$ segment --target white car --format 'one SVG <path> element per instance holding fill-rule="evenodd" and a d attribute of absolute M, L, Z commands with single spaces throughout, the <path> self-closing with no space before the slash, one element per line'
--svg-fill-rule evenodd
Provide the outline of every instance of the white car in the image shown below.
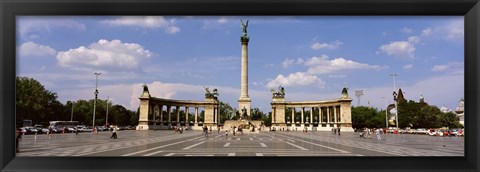
<path fill-rule="evenodd" d="M 418 134 L 428 134 L 429 132 L 427 129 L 423 128 L 419 128 L 415 130 L 415 133 Z"/>

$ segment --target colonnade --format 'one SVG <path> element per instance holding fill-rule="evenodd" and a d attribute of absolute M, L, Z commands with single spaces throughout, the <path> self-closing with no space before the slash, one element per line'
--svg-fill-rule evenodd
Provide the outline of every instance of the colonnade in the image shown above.
<path fill-rule="evenodd" d="M 208 96 L 204 101 L 182 100 L 165 99 L 153 97 L 149 95 L 148 87 L 144 86 L 144 91 L 140 97 L 139 124 L 136 129 L 139 130 L 166 129 L 175 126 L 182 126 L 191 129 L 200 129 L 204 126 L 211 127 L 217 125 L 218 117 L 218 111 L 219 103 L 216 97 Z M 194 109 L 194 118 L 193 125 L 190 125 L 190 121 L 189 117 L 191 108 Z M 198 111 L 203 108 L 203 121 L 198 120 L 200 111 Z M 175 108 L 176 121 L 172 121 L 172 108 Z M 185 115 L 185 119 L 180 119 L 180 112 L 183 108 Z M 167 115 L 167 120 L 164 122 L 164 115 Z"/>

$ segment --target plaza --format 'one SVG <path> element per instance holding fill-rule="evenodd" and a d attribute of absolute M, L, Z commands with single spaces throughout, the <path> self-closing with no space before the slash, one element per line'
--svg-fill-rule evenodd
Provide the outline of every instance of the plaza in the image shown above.
<path fill-rule="evenodd" d="M 226 138 L 225 131 L 221 130 L 219 134 L 215 131 L 210 132 L 207 139 L 201 131 L 193 130 L 186 130 L 182 134 L 167 130 L 148 130 L 144 131 L 131 130 L 118 131 L 118 139 L 110 139 L 111 132 L 99 132 L 98 134 L 86 133 L 53 134 L 49 139 L 46 135 L 24 135 L 19 145 L 21 151 L 16 155 L 21 157 L 38 156 L 84 156 L 107 157 L 154 157 L 177 156 L 245 156 L 249 157 L 260 156 L 307 156 L 318 157 L 341 156 L 464 156 L 464 137 L 435 137 L 424 135 L 402 134 L 383 134 L 381 140 L 377 140 L 374 134 L 371 139 L 360 138 L 358 132 L 344 132 L 339 135 L 324 131 L 309 131 L 305 133 L 301 131 L 266 131 L 237 133 L 235 137 L 231 132 Z"/>

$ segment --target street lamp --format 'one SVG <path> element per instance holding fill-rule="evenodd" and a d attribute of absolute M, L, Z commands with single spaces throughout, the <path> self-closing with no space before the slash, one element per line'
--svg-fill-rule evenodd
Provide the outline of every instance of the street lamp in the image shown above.
<path fill-rule="evenodd" d="M 396 124 L 397 129 L 399 128 L 398 117 L 398 113 L 397 98 L 397 93 L 395 92 L 396 88 L 395 83 L 395 77 L 399 76 L 398 75 L 394 73 L 395 74 L 391 74 L 392 78 L 393 76 L 394 91 L 393 93 L 395 106 Z"/>
<path fill-rule="evenodd" d="M 96 76 L 96 88 L 94 94 L 95 94 L 94 105 L 93 115 L 92 128 L 95 128 L 95 117 L 96 105 L 96 101 L 98 97 L 98 93 L 99 93 L 97 88 L 98 84 L 98 76 L 102 73 L 96 73 L 98 72 L 94 73 Z"/>

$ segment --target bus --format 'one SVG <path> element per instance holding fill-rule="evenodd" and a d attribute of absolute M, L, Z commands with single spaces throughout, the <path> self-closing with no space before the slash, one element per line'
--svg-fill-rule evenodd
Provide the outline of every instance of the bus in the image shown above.
<path fill-rule="evenodd" d="M 50 121 L 49 130 L 50 128 L 54 131 L 52 132 L 58 132 L 56 133 L 63 132 L 74 132 L 76 127 L 79 123 L 78 121 Z"/>

